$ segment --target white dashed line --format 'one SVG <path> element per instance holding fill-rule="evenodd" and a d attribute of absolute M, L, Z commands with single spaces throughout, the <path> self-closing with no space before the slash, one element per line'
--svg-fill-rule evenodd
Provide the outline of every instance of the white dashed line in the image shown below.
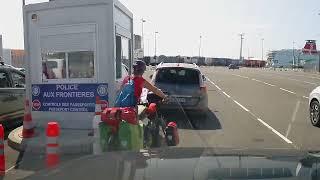
<path fill-rule="evenodd" d="M 261 80 L 253 79 L 252 80 L 254 81 L 263 83 L 262 82 Z"/>
<path fill-rule="evenodd" d="M 221 88 L 219 86 L 215 85 L 215 87 L 221 91 Z"/>
<path fill-rule="evenodd" d="M 235 74 L 233 74 L 231 75 L 237 76 L 243 78 L 249 79 L 249 77 L 239 75 Z"/>
<path fill-rule="evenodd" d="M 291 130 L 291 123 L 290 123 L 287 130 L 285 138 L 286 136 L 287 138 Z"/>
<path fill-rule="evenodd" d="M 291 130 L 291 124 L 294 123 L 295 119 L 296 121 L 296 116 L 300 106 L 300 101 L 297 101 L 295 108 L 292 115 L 291 121 L 288 126 L 288 128 L 286 132 L 286 136 L 284 137 L 288 137 L 289 134 Z"/>
<path fill-rule="evenodd" d="M 316 85 L 318 84 L 306 81 L 304 81 L 302 82 L 309 84 Z"/>
<path fill-rule="evenodd" d="M 243 109 L 248 112 L 250 111 L 238 102 L 236 100 L 232 100 Z"/>
<path fill-rule="evenodd" d="M 303 96 L 303 98 L 309 99 L 307 96 Z"/>
<path fill-rule="evenodd" d="M 282 88 L 279 88 L 282 90 L 292 94 L 296 94 L 296 93 L 286 89 Z"/>
<path fill-rule="evenodd" d="M 207 77 L 206 78 L 211 84 L 215 85 L 216 84 Z"/>
<path fill-rule="evenodd" d="M 229 95 L 223 91 L 222 92 L 223 94 L 229 98 L 230 98 L 230 95 Z"/>
<path fill-rule="evenodd" d="M 267 83 L 268 82 L 262 82 L 265 84 L 269 86 L 270 86 L 274 87 L 275 85 Z"/>
<path fill-rule="evenodd" d="M 277 135 L 281 138 L 286 142 L 289 144 L 292 144 L 292 141 L 291 141 L 280 133 L 265 122 L 259 118 L 257 118 L 258 121 L 262 123 L 262 124 L 268 128 Z"/>
<path fill-rule="evenodd" d="M 283 139 L 286 143 L 291 144 L 292 144 L 292 141 L 288 139 L 288 138 L 284 136 L 280 133 L 265 122 L 261 119 L 256 116 L 256 115 L 251 112 L 245 107 L 241 104 L 235 100 L 233 100 L 234 102 L 244 110 L 250 114 L 254 117 L 261 123 L 269 129 L 278 136 Z M 223 94 L 225 95 L 229 98 L 231 98 L 228 94 L 223 91 L 222 91 L 220 87 L 219 87 L 213 82 L 209 79 L 207 78 L 209 82 L 215 86 L 220 90 L 221 90 Z"/>

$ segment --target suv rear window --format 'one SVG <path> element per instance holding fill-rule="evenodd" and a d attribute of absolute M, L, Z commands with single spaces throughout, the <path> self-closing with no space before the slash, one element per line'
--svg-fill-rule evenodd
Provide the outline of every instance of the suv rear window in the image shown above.
<path fill-rule="evenodd" d="M 159 69 L 156 78 L 156 82 L 159 83 L 178 84 L 199 84 L 199 73 L 197 70 L 182 68 L 162 68 L 164 69 Z"/>

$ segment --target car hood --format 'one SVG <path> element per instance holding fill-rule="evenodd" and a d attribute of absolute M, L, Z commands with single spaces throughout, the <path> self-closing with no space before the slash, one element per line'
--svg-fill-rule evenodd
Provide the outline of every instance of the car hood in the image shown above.
<path fill-rule="evenodd" d="M 87 156 L 64 163 L 55 168 L 43 170 L 25 179 L 110 179 L 114 180 L 121 179 L 143 179 L 158 180 L 169 179 L 181 179 L 185 180 L 192 179 L 269 179 L 273 178 L 284 179 L 308 179 L 317 170 L 312 168 L 318 162 L 318 158 L 307 153 L 299 151 L 287 149 L 272 149 L 258 150 L 236 149 L 197 148 L 196 148 L 161 148 L 163 149 L 142 150 L 139 152 L 111 152 L 99 155 Z"/>

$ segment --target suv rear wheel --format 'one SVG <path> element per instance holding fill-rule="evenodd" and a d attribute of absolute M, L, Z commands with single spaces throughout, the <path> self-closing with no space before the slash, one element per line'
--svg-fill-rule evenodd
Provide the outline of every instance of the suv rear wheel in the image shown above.
<path fill-rule="evenodd" d="M 320 113 L 320 105 L 318 101 L 317 100 L 313 100 L 310 105 L 310 119 L 313 126 L 320 127 L 319 115 Z"/>

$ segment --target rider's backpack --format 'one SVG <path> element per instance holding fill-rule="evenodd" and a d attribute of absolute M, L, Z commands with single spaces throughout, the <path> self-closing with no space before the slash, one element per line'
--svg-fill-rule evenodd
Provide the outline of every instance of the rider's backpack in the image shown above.
<path fill-rule="evenodd" d="M 116 99 L 115 103 L 115 107 L 135 107 L 137 104 L 137 99 L 134 94 L 135 86 L 134 80 L 130 78 L 126 84 L 124 84 L 124 85 Z"/>

